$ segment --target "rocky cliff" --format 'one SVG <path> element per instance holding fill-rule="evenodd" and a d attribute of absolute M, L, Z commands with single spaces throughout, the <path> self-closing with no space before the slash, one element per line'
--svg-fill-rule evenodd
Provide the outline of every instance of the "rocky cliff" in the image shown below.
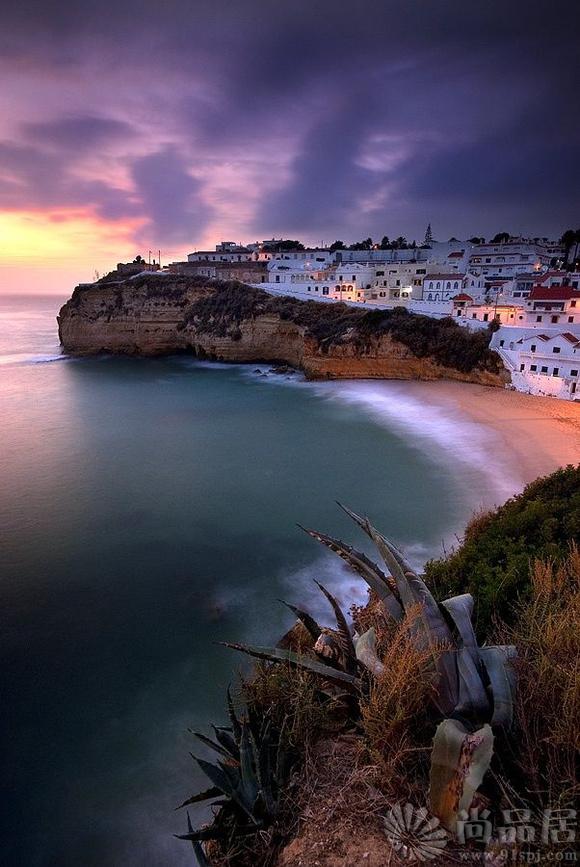
<path fill-rule="evenodd" d="M 103 282 L 77 288 L 58 316 L 60 341 L 67 352 L 74 354 L 114 353 L 152 355 L 189 352 L 201 357 L 233 362 L 279 362 L 301 369 L 311 378 L 375 378 L 420 379 L 452 378 L 492 385 L 502 385 L 505 377 L 497 356 L 488 349 L 489 334 L 472 334 L 449 320 L 439 321 L 398 311 L 362 310 L 338 304 L 324 304 L 270 296 L 260 290 L 237 283 L 216 283 L 198 278 L 149 275 L 120 282 Z"/>

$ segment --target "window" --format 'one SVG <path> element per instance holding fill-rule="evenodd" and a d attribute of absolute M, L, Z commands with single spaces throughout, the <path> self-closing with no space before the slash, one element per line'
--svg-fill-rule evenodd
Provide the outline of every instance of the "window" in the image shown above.
<path fill-rule="evenodd" d="M 536 372 L 537 370 L 537 365 L 533 364 L 534 365 L 530 365 L 530 371 L 532 372 Z"/>
<path fill-rule="evenodd" d="M 568 318 L 568 322 L 571 323 L 575 322 L 574 321 L 574 316 L 569 316 Z"/>
<path fill-rule="evenodd" d="M 541 315 L 537 315 L 536 318 L 536 322 L 542 322 L 542 317 Z"/>
<path fill-rule="evenodd" d="M 561 352 L 561 348 L 557 346 L 554 346 L 552 351 L 553 351 L 554 354 L 558 354 Z"/>
<path fill-rule="evenodd" d="M 548 372 L 548 367 L 546 366 L 542 366 L 541 368 L 541 372 L 547 374 Z"/>
<path fill-rule="evenodd" d="M 520 372 L 523 372 L 525 369 L 525 365 L 522 363 L 520 366 Z"/>
<path fill-rule="evenodd" d="M 570 375 L 575 377 L 578 376 L 578 371 L 577 369 L 573 369 L 570 371 Z"/>
<path fill-rule="evenodd" d="M 486 312 L 483 316 L 483 321 L 487 322 L 489 318 L 489 314 L 487 313 Z"/>
<path fill-rule="evenodd" d="M 551 317 L 551 322 L 554 324 L 558 322 L 559 318 L 558 316 L 554 315 L 552 316 Z"/>
<path fill-rule="evenodd" d="M 438 281 L 436 285 L 436 289 L 439 290 L 441 287 L 440 281 Z"/>
<path fill-rule="evenodd" d="M 574 298 L 572 301 L 571 299 L 571 303 L 570 306 L 572 307 L 576 307 L 576 301 Z"/>
<path fill-rule="evenodd" d="M 504 340 L 502 340 L 504 339 L 500 340 L 499 345 L 501 349 L 504 345 Z"/>
<path fill-rule="evenodd" d="M 530 348 L 532 353 L 536 352 L 537 346 L 536 344 L 532 344 Z"/>
<path fill-rule="evenodd" d="M 458 288 L 458 281 L 455 281 L 454 284 L 454 290 L 456 291 Z"/>
<path fill-rule="evenodd" d="M 472 313 L 472 319 L 477 319 L 477 315 L 476 313 Z M 503 341 L 502 342 L 503 344 Z"/>
<path fill-rule="evenodd" d="M 559 374 L 559 368 L 555 367 L 553 370 L 553 376 L 557 377 Z"/>

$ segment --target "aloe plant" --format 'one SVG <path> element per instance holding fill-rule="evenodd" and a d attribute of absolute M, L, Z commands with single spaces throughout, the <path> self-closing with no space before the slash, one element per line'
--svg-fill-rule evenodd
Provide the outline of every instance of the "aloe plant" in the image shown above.
<path fill-rule="evenodd" d="M 511 662 L 515 654 L 515 647 L 479 646 L 472 625 L 474 601 L 470 593 L 437 602 L 422 578 L 413 570 L 397 547 L 371 525 L 368 519 L 338 504 L 375 544 L 386 571 L 360 552 L 340 540 L 304 527 L 306 533 L 337 554 L 362 578 L 379 599 L 387 617 L 399 622 L 407 615 L 418 612 L 413 621 L 413 638 L 419 649 L 431 651 L 433 668 L 436 674 L 433 700 L 437 713 L 444 718 L 437 730 L 434 743 L 431 799 L 433 812 L 450 826 L 458 810 L 468 806 L 489 765 L 493 749 L 492 726 L 508 730 L 512 724 L 515 678 Z M 361 635 L 352 635 L 344 615 L 335 599 L 322 585 L 318 584 L 334 611 L 336 626 L 334 630 L 321 628 L 308 613 L 286 603 L 304 625 L 314 642 L 312 653 L 300 655 L 285 649 L 228 645 L 258 658 L 295 665 L 356 692 L 363 686 L 365 669 L 372 677 L 381 677 L 385 669 L 377 653 L 375 633 L 372 629 Z M 453 748 L 442 763 L 445 744 L 452 744 Z M 460 780 L 463 788 L 456 799 L 450 799 L 451 789 L 456 795 Z M 447 776 L 443 784 L 443 765 Z"/>
<path fill-rule="evenodd" d="M 429 798 L 431 812 L 440 819 L 442 825 L 450 831 L 455 832 L 458 813 L 463 810 L 467 810 L 490 765 L 493 752 L 493 734 L 490 725 L 486 724 L 478 730 L 470 732 L 459 721 L 452 719 L 446 719 L 439 724 L 434 738 L 431 762 Z"/>
<path fill-rule="evenodd" d="M 211 783 L 210 787 L 186 799 L 177 809 L 204 802 L 210 802 L 219 809 L 212 823 L 194 830 L 188 814 L 188 832 L 177 837 L 192 842 L 199 865 L 208 864 L 200 842 L 214 839 L 225 840 L 255 832 L 267 827 L 275 820 L 279 809 L 279 799 L 286 772 L 286 755 L 281 746 L 280 734 L 273 731 L 269 717 L 265 715 L 260 722 L 250 714 L 242 719 L 236 714 L 229 689 L 227 699 L 230 726 L 213 727 L 215 740 L 199 732 L 193 732 L 194 736 L 218 755 L 218 761 L 213 763 L 198 757 L 192 756 Z"/>

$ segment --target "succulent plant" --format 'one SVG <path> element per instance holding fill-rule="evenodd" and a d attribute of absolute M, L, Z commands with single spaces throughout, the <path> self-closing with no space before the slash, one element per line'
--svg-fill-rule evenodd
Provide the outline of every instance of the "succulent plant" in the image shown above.
<path fill-rule="evenodd" d="M 330 536 L 302 527 L 309 535 L 336 553 L 362 578 L 379 599 L 387 617 L 398 623 L 414 611 L 419 611 L 412 624 L 413 639 L 419 649 L 431 651 L 435 682 L 433 701 L 437 714 L 443 718 L 435 735 L 433 753 L 434 763 L 431 782 L 431 810 L 450 828 L 458 810 L 469 804 L 489 765 L 493 750 L 492 726 L 507 730 L 512 726 L 515 677 L 510 662 L 515 655 L 515 647 L 479 646 L 472 625 L 474 601 L 470 593 L 437 602 L 422 578 L 412 569 L 396 546 L 373 527 L 369 519 L 340 506 L 374 543 L 387 571 L 370 560 L 365 554 Z M 380 677 L 384 668 L 376 649 L 376 637 L 372 629 L 361 635 L 353 635 L 336 600 L 322 585 L 317 584 L 335 611 L 336 629 L 320 628 L 312 616 L 292 605 L 287 605 L 305 626 L 314 643 L 311 654 L 298 654 L 289 649 L 256 647 L 237 644 L 226 645 L 261 659 L 294 664 L 356 693 L 363 686 L 365 669 L 373 677 Z M 450 755 L 455 756 L 456 768 L 449 768 Z M 453 753 L 445 753 L 445 744 L 453 745 Z"/>
<path fill-rule="evenodd" d="M 177 837 L 192 843 L 199 865 L 208 864 L 200 842 L 214 839 L 226 841 L 242 835 L 255 833 L 273 822 L 279 810 L 279 798 L 286 775 L 286 755 L 281 746 L 280 732 L 274 732 L 267 714 L 259 721 L 249 710 L 244 718 L 239 718 L 235 711 L 229 689 L 227 699 L 230 726 L 214 726 L 215 740 L 199 732 L 192 733 L 219 756 L 219 760 L 214 763 L 192 756 L 211 783 L 211 787 L 186 799 L 178 809 L 202 802 L 210 802 L 219 808 L 212 823 L 199 829 L 194 829 L 188 816 L 188 832 Z"/>

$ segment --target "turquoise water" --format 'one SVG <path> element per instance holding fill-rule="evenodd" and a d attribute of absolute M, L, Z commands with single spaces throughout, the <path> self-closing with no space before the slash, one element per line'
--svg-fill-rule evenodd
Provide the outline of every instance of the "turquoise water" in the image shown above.
<path fill-rule="evenodd" d="M 502 481 L 488 470 L 486 434 L 464 419 L 451 418 L 421 404 L 402 383 L 338 383 L 310 385 L 293 378 L 261 377 L 250 368 L 198 364 L 188 358 L 60 360 L 54 319 L 60 300 L 0 298 L 0 525 L 4 706 L 2 738 L 5 752 L 2 864 L 45 867 L 191 865 L 191 850 L 171 836 L 183 830 L 185 818 L 172 810 L 199 782 L 188 754 L 193 745 L 186 730 L 222 718 L 224 689 L 241 661 L 217 640 L 273 642 L 292 620 L 276 600 L 281 597 L 323 608 L 310 579 L 322 579 L 347 604 L 362 595 L 361 585 L 295 527 L 297 521 L 360 543 L 360 536 L 333 503 L 337 498 L 368 514 L 418 562 L 437 552 L 480 502 L 499 498 Z"/>

